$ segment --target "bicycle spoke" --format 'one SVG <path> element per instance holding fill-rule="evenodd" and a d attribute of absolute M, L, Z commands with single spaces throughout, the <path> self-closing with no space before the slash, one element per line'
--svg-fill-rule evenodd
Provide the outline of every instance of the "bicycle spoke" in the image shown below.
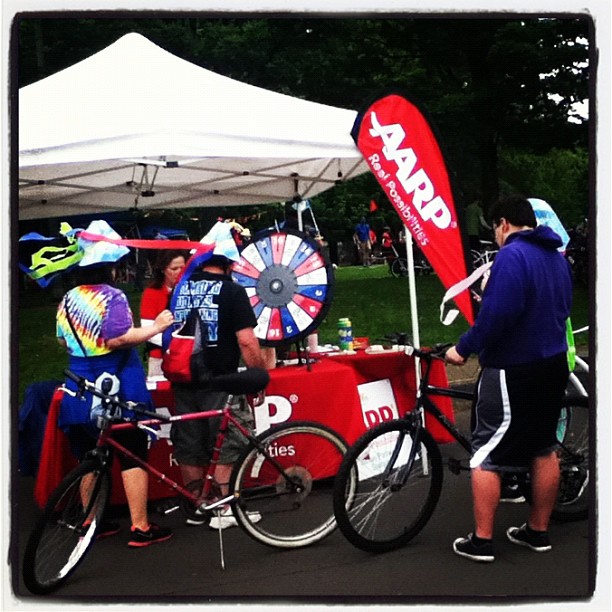
<path fill-rule="evenodd" d="M 411 426 L 401 419 L 380 425 L 363 435 L 348 452 L 339 472 L 334 499 L 334 508 L 340 529 L 350 542 L 362 549 L 372 551 L 390 550 L 406 543 L 422 529 L 432 514 L 440 494 L 442 478 L 442 467 L 439 449 L 429 434 L 424 431 L 419 433 L 425 452 L 420 450 L 412 455 L 414 441 Z M 352 487 L 347 479 L 355 474 L 356 481 Z"/>
<path fill-rule="evenodd" d="M 581 520 L 588 517 L 589 503 L 590 474 L 589 457 L 589 411 L 588 406 L 572 406 L 565 407 L 562 414 L 563 420 L 563 427 L 557 429 L 557 434 L 560 440 L 560 447 L 558 451 L 560 469 L 561 475 L 557 500 L 551 517 L 559 521 Z"/>
<path fill-rule="evenodd" d="M 238 520 L 246 531 L 255 539 L 271 546 L 292 548 L 309 545 L 323 538 L 336 528 L 332 502 L 335 475 L 346 450 L 346 445 L 335 433 L 321 425 L 303 422 L 293 422 L 263 434 L 260 438 L 267 450 L 264 455 L 255 448 L 248 449 L 233 474 L 232 489 L 239 495 L 235 510 Z"/>
<path fill-rule="evenodd" d="M 59 587 L 72 573 L 83 559 L 94 541 L 96 530 L 100 522 L 110 494 L 110 477 L 105 469 L 100 470 L 96 461 L 82 464 L 69 473 L 52 495 L 44 509 L 29 538 L 24 555 L 23 568 L 24 582 L 29 590 L 36 594 L 45 594 Z"/>

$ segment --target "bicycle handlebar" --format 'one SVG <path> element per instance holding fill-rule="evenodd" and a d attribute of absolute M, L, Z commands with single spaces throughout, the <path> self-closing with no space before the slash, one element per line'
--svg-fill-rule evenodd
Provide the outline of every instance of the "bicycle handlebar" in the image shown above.
<path fill-rule="evenodd" d="M 445 352 L 454 344 L 450 343 L 438 343 L 431 347 L 423 348 L 424 347 L 418 348 L 411 346 L 407 346 L 406 353 L 411 355 L 415 355 L 426 360 L 436 359 L 445 360 Z"/>
<path fill-rule="evenodd" d="M 68 369 L 64 369 L 65 376 L 71 380 L 77 385 L 79 395 L 87 392 L 103 400 L 107 404 L 121 409 L 121 411 L 125 410 L 134 412 L 140 415 L 162 420 L 170 420 L 165 415 L 161 415 L 155 412 L 149 411 L 142 407 L 142 404 L 130 401 L 122 401 L 117 397 L 104 392 L 96 387 L 95 384 L 84 377 L 76 374 Z"/>
<path fill-rule="evenodd" d="M 406 354 L 413 355 L 426 360 L 437 359 L 444 359 L 446 351 L 454 344 L 450 343 L 437 343 L 431 347 L 423 348 L 425 347 L 417 348 L 411 344 L 407 333 L 403 332 L 397 332 L 390 335 L 386 335 L 384 339 L 399 345 L 406 347 Z"/>
<path fill-rule="evenodd" d="M 214 377 L 209 383 L 209 389 L 238 395 L 255 394 L 265 389 L 270 379 L 268 371 L 260 368 L 249 368 L 243 371 Z M 141 404 L 129 401 L 123 402 L 116 396 L 111 395 L 99 389 L 89 380 L 67 369 L 63 373 L 77 385 L 79 395 L 88 392 L 100 398 L 107 405 L 134 412 L 141 415 L 169 422 L 169 417 L 144 409 Z"/>

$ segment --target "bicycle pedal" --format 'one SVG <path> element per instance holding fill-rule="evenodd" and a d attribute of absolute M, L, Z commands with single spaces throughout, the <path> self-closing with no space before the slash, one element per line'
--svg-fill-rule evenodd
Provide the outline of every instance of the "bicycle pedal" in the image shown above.
<path fill-rule="evenodd" d="M 450 472 L 456 475 L 459 475 L 461 471 L 469 471 L 470 468 L 462 465 L 460 460 L 453 458 L 448 458 L 448 467 Z"/>
<path fill-rule="evenodd" d="M 157 505 L 156 509 L 159 514 L 167 515 L 179 509 L 180 508 L 180 504 L 178 500 L 174 498 L 170 499 L 167 499 L 161 502 Z"/>

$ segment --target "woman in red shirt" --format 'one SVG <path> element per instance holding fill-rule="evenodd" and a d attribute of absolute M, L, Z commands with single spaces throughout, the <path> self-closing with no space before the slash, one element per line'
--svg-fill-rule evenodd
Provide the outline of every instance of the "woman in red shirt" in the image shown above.
<path fill-rule="evenodd" d="M 153 323 L 157 315 L 167 308 L 171 293 L 185 266 L 186 254 L 181 250 L 159 250 L 154 267 L 154 277 L 150 286 L 144 290 L 140 306 L 140 315 L 142 328 Z M 149 350 L 148 357 L 148 376 L 163 376 L 161 369 L 162 352 L 161 347 L 161 333 L 149 339 L 147 346 Z"/>

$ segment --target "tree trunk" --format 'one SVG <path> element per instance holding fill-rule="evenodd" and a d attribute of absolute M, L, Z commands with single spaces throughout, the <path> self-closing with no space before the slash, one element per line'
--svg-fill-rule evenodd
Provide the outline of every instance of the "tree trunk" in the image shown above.
<path fill-rule="evenodd" d="M 488 213 L 490 206 L 499 199 L 499 170 L 498 165 L 497 134 L 494 130 L 490 130 L 485 134 L 481 143 L 481 166 L 482 206 L 486 217 Z"/>
<path fill-rule="evenodd" d="M 38 72 L 38 78 L 45 74 L 44 68 L 45 68 L 44 42 L 43 37 L 43 33 L 40 20 L 33 20 L 34 27 L 35 49 L 36 65 Z"/>

